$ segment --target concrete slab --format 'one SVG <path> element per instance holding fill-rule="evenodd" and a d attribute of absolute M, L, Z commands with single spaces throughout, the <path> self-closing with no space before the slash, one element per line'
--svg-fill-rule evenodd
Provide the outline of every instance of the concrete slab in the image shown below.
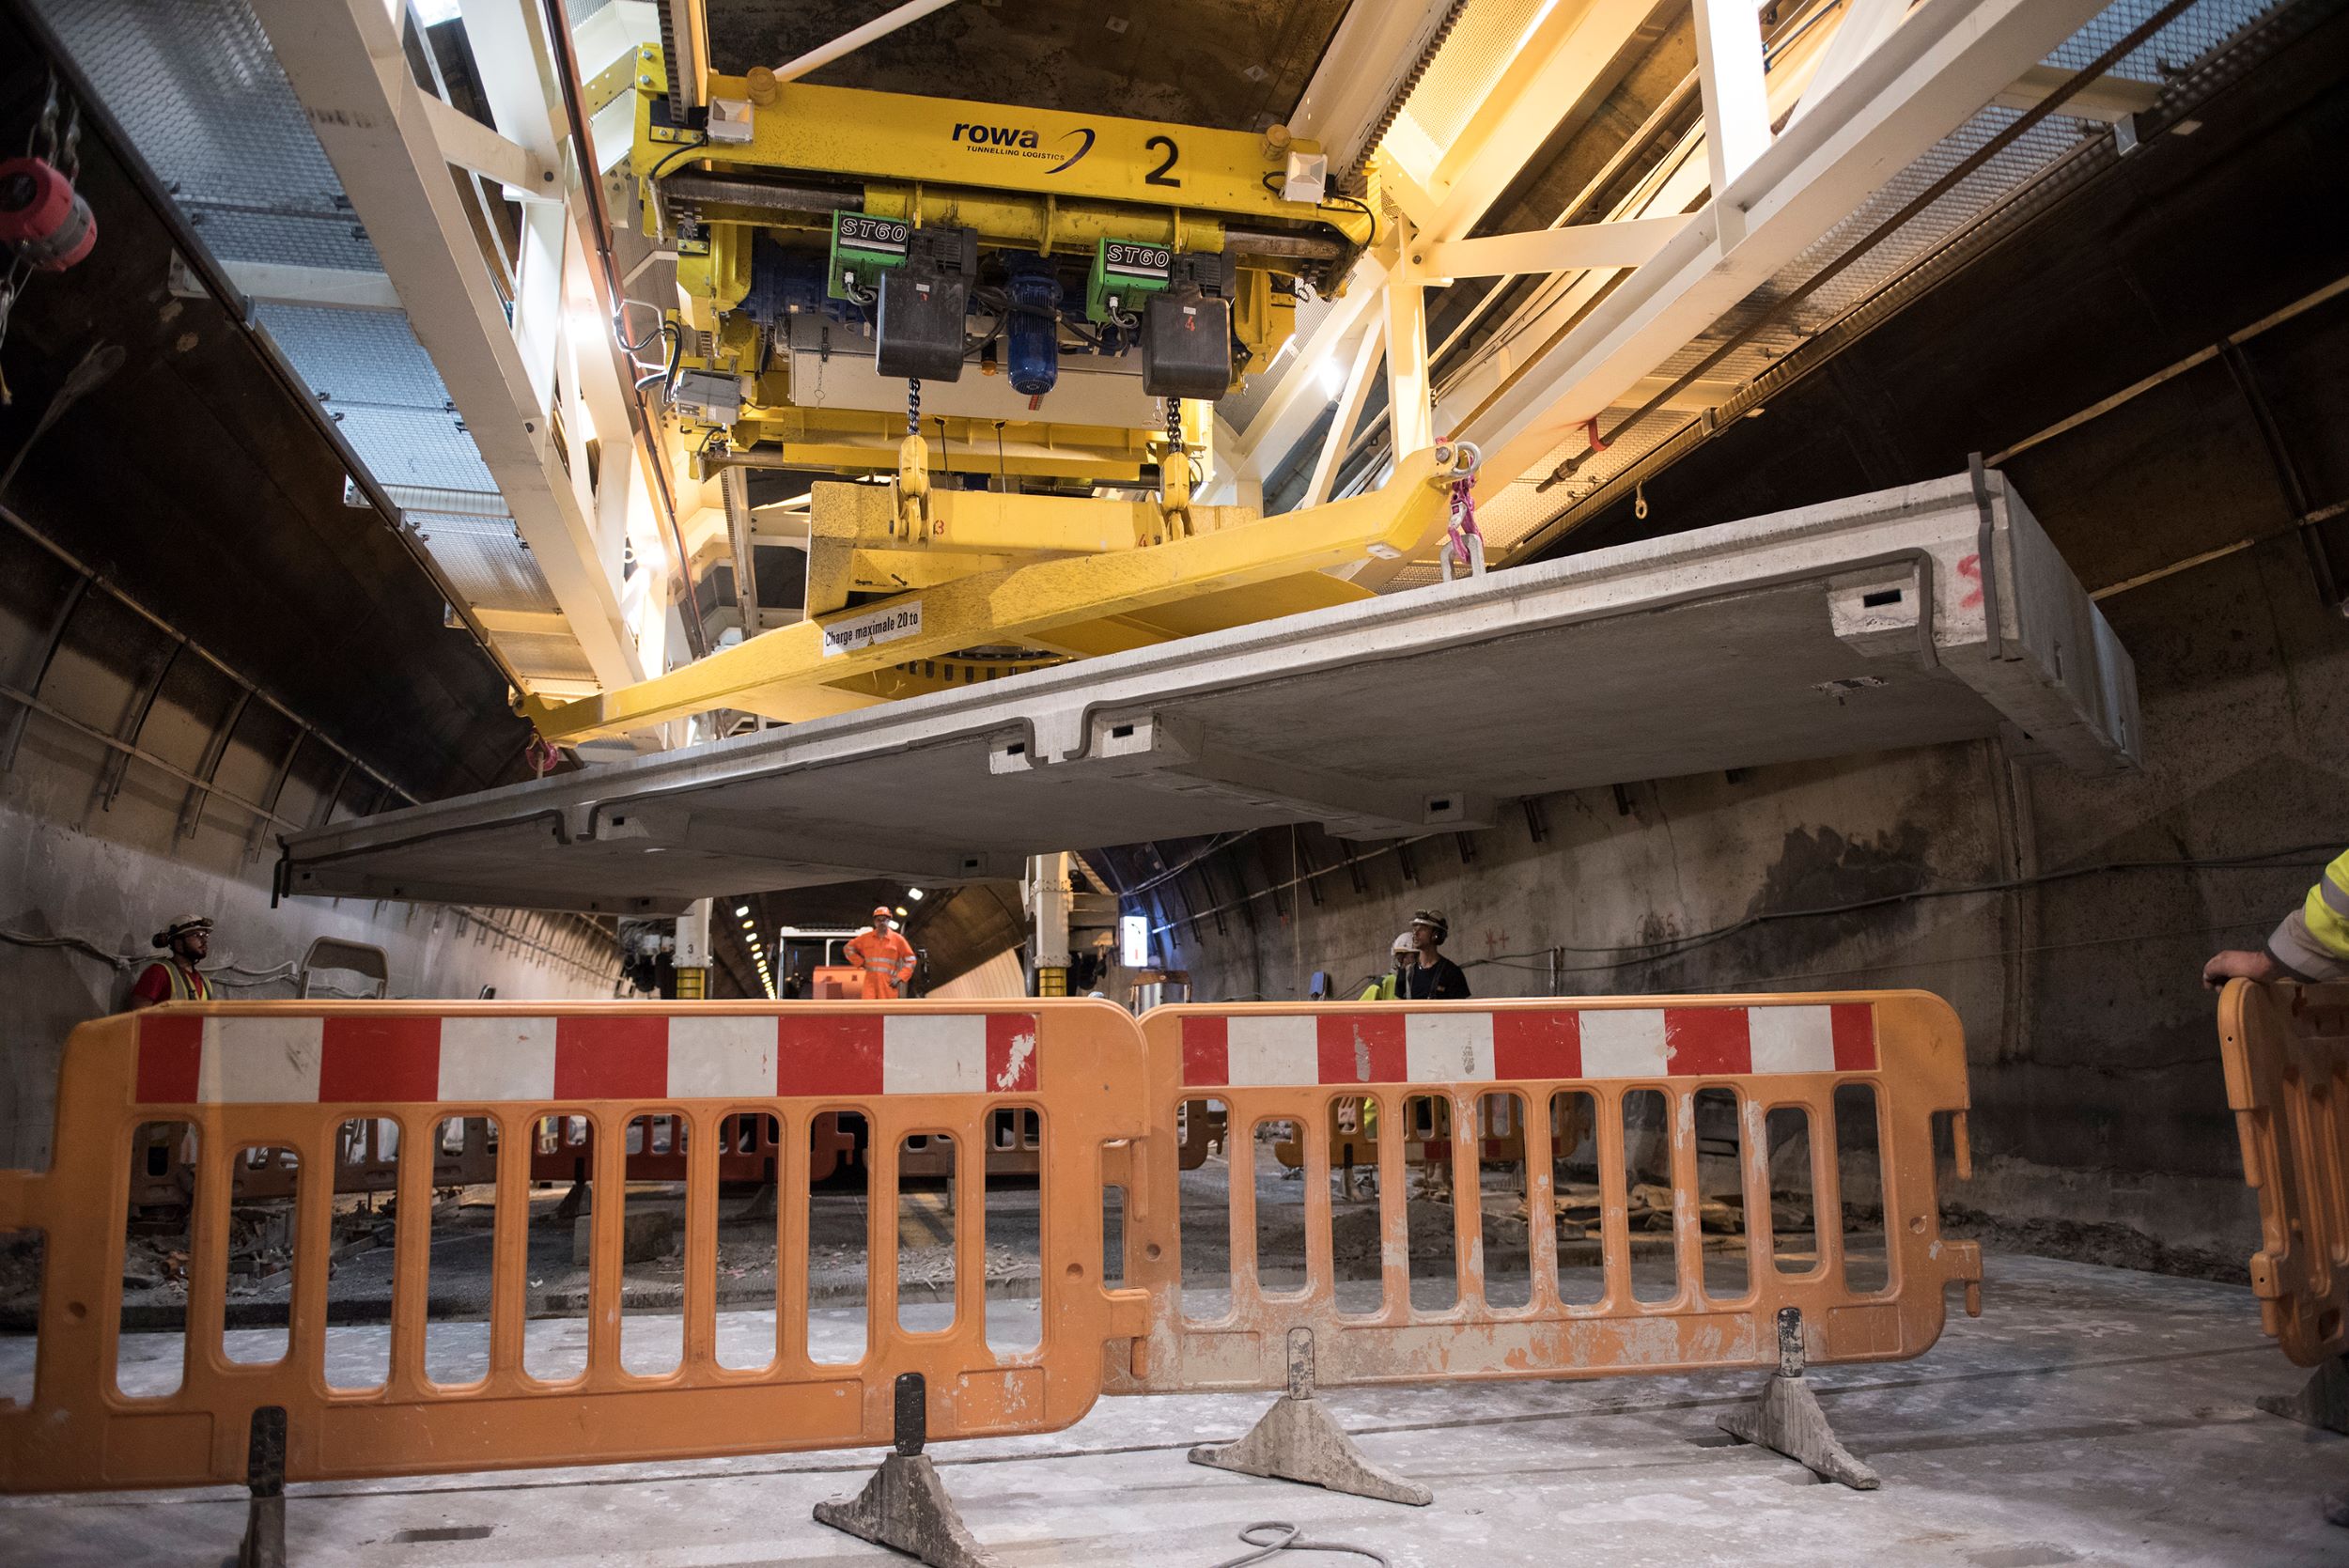
<path fill-rule="evenodd" d="M 2001 1254 L 1986 1260 L 1985 1317 L 1956 1320 L 1936 1350 L 1912 1363 L 1812 1373 L 1843 1440 L 1885 1477 L 1882 1492 L 1855 1494 L 1717 1432 L 1718 1415 L 1751 1393 L 1751 1375 L 1335 1391 L 1323 1396 L 1371 1459 L 1433 1487 L 1434 1506 L 1414 1510 L 1189 1465 L 1191 1444 L 1238 1437 L 1268 1404 L 1268 1395 L 1109 1400 L 1063 1434 L 934 1447 L 940 1471 L 978 1541 L 1010 1564 L 1214 1564 L 1239 1554 L 1238 1528 L 1269 1517 L 1298 1522 L 1308 1535 L 1377 1546 L 1399 1568 L 1579 1561 L 1750 1568 L 1852 1562 L 1901 1568 L 2043 1568 L 2046 1565 L 2335 1564 L 2349 1562 L 2349 1533 L 2322 1522 L 2318 1498 L 2349 1483 L 2349 1440 L 2258 1412 L 2255 1397 L 2293 1389 L 2303 1378 L 2262 1336 L 2248 1288 Z M 878 1451 L 291 1487 L 288 1519 L 292 1561 L 410 1568 L 442 1564 L 882 1564 L 900 1560 L 812 1523 L 813 1503 L 856 1490 Z M 208 1491 L 0 1499 L 11 1563 L 214 1562 L 231 1551 L 244 1514 L 241 1494 Z M 742 1313 L 725 1330 L 757 1336 L 765 1314 Z M 26 1345 L 0 1341 L 0 1383 Z"/>
<path fill-rule="evenodd" d="M 1315 819 L 1351 836 L 1392 836 L 1484 825 L 1510 797 L 2007 733 L 2091 773 L 2135 766 L 2139 729 L 2133 664 L 2018 497 L 1994 474 L 1981 498 L 1965 475 L 1313 613 L 343 824 L 288 842 L 286 892 L 632 912 L 671 912 L 697 896 L 886 876 L 928 883 L 1015 875 L 1030 853 Z"/>

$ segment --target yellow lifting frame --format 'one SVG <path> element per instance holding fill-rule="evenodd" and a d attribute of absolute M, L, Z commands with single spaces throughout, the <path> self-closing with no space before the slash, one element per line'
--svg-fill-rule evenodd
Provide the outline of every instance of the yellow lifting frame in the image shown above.
<path fill-rule="evenodd" d="M 1117 620 L 1183 601 L 1233 593 L 1235 608 L 1270 585 L 1394 552 L 1408 558 L 1429 544 L 1446 518 L 1455 451 L 1439 447 L 1407 458 L 1377 491 L 1288 514 L 1190 533 L 1163 544 L 1017 564 L 770 630 L 669 674 L 558 706 L 526 699 L 526 711 L 545 738 L 566 744 L 629 732 L 723 706 L 793 722 L 864 705 L 874 688 L 862 678 L 903 664 L 1007 643 L 1073 652 L 1106 652 L 1161 640 L 1168 632 L 1149 626 L 1120 630 Z M 952 537 L 960 492 L 941 490 L 928 497 L 933 516 Z M 1040 508 L 1066 506 L 1063 498 L 988 498 Z M 1082 632 L 1088 646 L 1068 646 L 1055 632 Z M 988 507 L 997 527 L 1010 509 Z"/>

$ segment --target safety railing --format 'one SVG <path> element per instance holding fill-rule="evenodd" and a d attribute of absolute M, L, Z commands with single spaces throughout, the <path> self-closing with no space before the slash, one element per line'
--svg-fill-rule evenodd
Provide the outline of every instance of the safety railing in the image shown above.
<path fill-rule="evenodd" d="M 2257 1193 L 2262 1228 L 2262 1247 L 2248 1260 L 2252 1288 L 2260 1303 L 2263 1328 L 2295 1363 L 2317 1368 L 2349 1352 L 2349 986 L 2308 986 L 2235 982 L 2229 983 L 2218 1002 L 2219 1035 L 2230 1105 L 2235 1113 L 2246 1181 Z"/>
<path fill-rule="evenodd" d="M 1858 1486 L 1875 1479 L 1837 1442 L 1801 1376 L 1804 1363 L 1909 1358 L 1934 1343 L 1952 1283 L 1977 1307 L 1978 1250 L 1939 1235 L 1935 1119 L 1947 1116 L 1957 1172 L 1967 1169 L 1964 1042 L 1949 1007 L 1921 992 L 1818 996 L 1158 1009 L 1138 1022 L 1105 1002 L 510 1005 L 251 1003 L 169 1007 L 83 1026 L 67 1046 L 50 1172 L 0 1172 L 0 1228 L 48 1237 L 32 1403 L 0 1406 L 0 1490 L 62 1490 L 247 1481 L 256 1500 L 247 1540 L 282 1527 L 282 1482 L 896 1444 L 872 1486 L 817 1517 L 942 1562 L 981 1563 L 919 1451 L 923 1439 L 1048 1432 L 1077 1421 L 1101 1393 L 1287 1389 L 1255 1433 L 1194 1460 L 1421 1503 L 1429 1493 L 1363 1460 L 1313 1397 L 1314 1386 L 1657 1373 L 1777 1365 L 1761 1399 L 1722 1424 Z M 187 1281 L 177 1387 L 152 1388 L 124 1371 L 126 1229 L 178 1225 Z M 375 1224 L 374 1190 L 394 1195 L 381 1374 L 351 1383 L 328 1284 L 346 1231 Z M 988 1334 L 989 1225 L 1018 1223 L 988 1198 L 989 1170 L 1035 1185 L 1034 1348 L 1006 1348 Z M 646 1309 L 632 1177 L 670 1181 L 682 1211 L 670 1364 L 635 1367 L 623 1333 Z M 745 1304 L 773 1318 L 748 1364 L 721 1351 L 720 1182 L 772 1179 L 772 1200 L 725 1216 L 771 1225 L 773 1284 L 724 1297 L 727 1343 L 740 1349 Z M 473 1209 L 489 1283 L 470 1371 L 437 1360 L 442 1222 Z M 825 1208 L 863 1304 L 857 1345 L 817 1344 L 815 1185 L 858 1155 L 866 1188 Z M 251 1322 L 229 1322 L 229 1267 L 278 1248 L 290 1270 L 273 1352 L 253 1355 Z M 898 1277 L 910 1226 L 952 1253 L 951 1285 Z M 560 1267 L 584 1267 L 570 1309 L 541 1284 Z M 567 1335 L 578 1356 L 567 1370 L 533 1358 Z"/>
<path fill-rule="evenodd" d="M 1776 1359 L 1778 1313 L 1799 1309 L 1810 1359 L 1850 1362 L 1916 1356 L 1938 1336 L 1949 1284 L 1978 1291 L 1979 1249 L 1940 1236 L 1932 1120 L 1948 1113 L 1962 1174 L 1967 1101 L 1962 1031 L 1947 1004 L 1921 992 L 1859 996 L 1315 1007 L 1271 1004 L 1161 1007 L 1143 1018 L 1154 1136 L 1139 1154 L 1128 1216 L 1128 1277 L 1152 1292 L 1151 1327 L 1113 1391 L 1278 1388 L 1288 1376 L 1291 1330 L 1311 1330 L 1320 1383 L 1399 1383 L 1441 1378 L 1566 1377 L 1763 1365 Z M 1269 1222 L 1266 1149 L 1298 1142 L 1299 1128 L 1330 1128 L 1347 1101 L 1368 1109 L 1372 1128 L 1335 1141 L 1377 1162 L 1377 1206 L 1347 1228 L 1334 1224 L 1330 1135 L 1304 1139 L 1305 1166 L 1294 1226 Z M 1585 1128 L 1596 1257 L 1583 1299 L 1563 1294 L 1559 1228 L 1535 1218 L 1558 1212 L 1557 1166 L 1577 1152 L 1556 1131 Z M 1864 1287 L 1841 1226 L 1843 1148 L 1873 1143 L 1884 1236 Z M 1175 1126 L 1208 1105 L 1229 1117 L 1228 1219 L 1178 1167 Z M 1497 1129 L 1496 1137 L 1438 1141 L 1449 1161 L 1450 1212 L 1413 1203 L 1405 1143 L 1431 1126 Z M 1799 1148 L 1812 1211 L 1799 1250 L 1776 1235 L 1772 1199 L 1790 1147 Z M 1505 1224 L 1479 1200 L 1486 1157 L 1523 1147 L 1523 1219 Z M 1740 1283 L 1722 1289 L 1707 1267 L 1707 1207 L 1735 1219 Z M 1736 1148 L 1711 1190 L 1700 1178 L 1699 1109 Z M 1290 1278 L 1259 1252 L 1259 1236 L 1291 1236 L 1302 1269 Z M 1838 1092 L 1874 1101 L 1864 1129 L 1839 1123 Z M 1654 1230 L 1633 1234 L 1634 1188 L 1645 1186 Z M 1412 1265 L 1431 1252 L 1449 1262 L 1434 1278 Z M 1642 1184 L 1626 1140 L 1638 1141 L 1652 1177 Z M 1499 1289 L 1503 1250 L 1512 1252 L 1507 1304 Z M 1340 1250 L 1363 1267 L 1342 1281 Z"/>
<path fill-rule="evenodd" d="M 65 1051 L 52 1170 L 0 1172 L 0 1230 L 39 1230 L 49 1237 L 32 1404 L 0 1409 L 0 1484 L 12 1491 L 177 1485 L 247 1479 L 257 1414 L 283 1411 L 283 1478 L 301 1480 L 876 1445 L 897 1433 L 896 1381 L 910 1373 L 927 1386 L 926 1422 L 940 1436 L 1039 1432 L 1074 1422 L 1098 1397 L 1104 1343 L 1142 1331 L 1143 1296 L 1102 1286 L 1101 1146 L 1140 1135 L 1140 1042 L 1128 1016 L 1107 1004 L 1081 1001 L 992 1007 L 915 1002 L 748 1010 L 721 1003 L 574 1006 L 260 1003 L 163 1008 L 82 1026 Z M 477 1121 L 499 1128 L 486 1367 L 467 1382 L 436 1381 L 427 1367 L 428 1272 L 436 1161 L 398 1161 L 387 1372 L 374 1389 L 334 1388 L 328 1374 L 328 1285 L 336 1216 L 331 1181 L 298 1183 L 288 1240 L 291 1291 L 283 1355 L 257 1365 L 226 1353 L 224 1313 L 239 1162 L 261 1149 L 290 1171 L 327 1171 L 348 1155 L 350 1123 L 388 1123 L 400 1148 L 432 1150 L 444 1125 Z M 981 1160 L 964 1159 L 936 1225 L 950 1229 L 955 1266 L 951 1323 L 933 1331 L 906 1328 L 899 1312 L 897 1152 L 909 1139 L 949 1139 L 974 1155 L 988 1146 L 999 1108 L 1033 1112 L 1040 1128 L 1040 1342 L 1032 1353 L 1005 1354 L 986 1337 L 987 1207 Z M 126 1391 L 117 1374 L 125 1235 L 134 1159 L 163 1123 L 194 1141 L 182 1375 L 177 1389 L 151 1398 Z M 543 1126 L 578 1118 L 594 1130 L 584 1367 L 566 1377 L 535 1376 L 523 1358 L 531 1302 L 530 1175 Z M 714 1356 L 718 1178 L 730 1118 L 770 1118 L 779 1151 L 774 1349 L 762 1368 L 729 1368 Z M 809 1160 L 826 1117 L 852 1111 L 870 1128 L 863 1354 L 846 1365 L 812 1359 L 806 1272 Z M 625 1189 L 630 1134 L 647 1122 L 678 1156 L 684 1185 L 681 1355 L 672 1372 L 638 1376 L 621 1361 Z"/>

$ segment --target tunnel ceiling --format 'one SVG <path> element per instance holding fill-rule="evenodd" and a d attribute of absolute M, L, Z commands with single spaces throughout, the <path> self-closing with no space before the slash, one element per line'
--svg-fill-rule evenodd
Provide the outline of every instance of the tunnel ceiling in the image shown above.
<path fill-rule="evenodd" d="M 808 76 L 812 83 L 1143 118 L 1233 130 L 1255 130 L 1287 117 L 1346 8 L 1346 0 L 971 0 L 924 18 Z M 869 21 L 887 8 L 873 0 L 708 0 L 712 67 L 730 75 L 782 64 Z"/>

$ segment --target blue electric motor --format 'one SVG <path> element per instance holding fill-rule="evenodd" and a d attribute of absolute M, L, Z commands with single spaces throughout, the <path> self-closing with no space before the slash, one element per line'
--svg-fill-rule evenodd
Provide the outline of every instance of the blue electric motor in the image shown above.
<path fill-rule="evenodd" d="M 1063 293 L 1052 261 L 1034 253 L 1011 253 L 1003 256 L 1008 276 L 1005 291 L 1011 305 L 1005 329 L 1007 376 L 1014 390 L 1032 398 L 1049 393 L 1057 381 L 1058 314 Z"/>

